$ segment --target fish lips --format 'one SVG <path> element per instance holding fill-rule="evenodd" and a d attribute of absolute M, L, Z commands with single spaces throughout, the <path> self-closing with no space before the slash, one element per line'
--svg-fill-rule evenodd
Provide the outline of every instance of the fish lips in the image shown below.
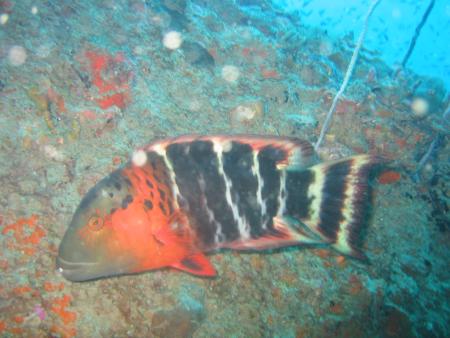
<path fill-rule="evenodd" d="M 115 264 L 106 264 L 102 261 L 94 262 L 74 262 L 66 260 L 59 255 L 56 257 L 56 266 L 57 272 L 61 274 L 65 278 L 70 281 L 75 282 L 91 281 L 92 280 L 100 279 L 117 275 L 132 273 L 129 268 L 130 265 L 128 261 L 122 261 Z"/>
<path fill-rule="evenodd" d="M 71 262 L 66 260 L 59 256 L 56 259 L 56 267 L 58 272 L 65 278 L 70 281 L 74 282 L 78 282 L 90 280 L 98 278 L 103 275 L 98 271 L 98 262 Z"/>

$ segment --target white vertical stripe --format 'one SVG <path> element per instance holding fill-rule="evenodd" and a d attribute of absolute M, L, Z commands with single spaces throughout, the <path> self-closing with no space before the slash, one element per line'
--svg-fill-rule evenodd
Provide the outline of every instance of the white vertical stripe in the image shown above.
<path fill-rule="evenodd" d="M 286 171 L 281 169 L 280 174 L 280 186 L 278 200 L 278 209 L 277 216 L 280 217 L 284 215 L 286 210 L 286 202 L 287 198 L 286 185 Z"/>
<path fill-rule="evenodd" d="M 201 192 L 201 197 L 200 195 L 201 203 L 202 205 L 205 210 L 208 217 L 208 220 L 210 224 L 214 224 L 215 228 L 214 243 L 218 244 L 224 241 L 225 237 L 222 231 L 222 227 L 221 225 L 215 218 L 214 212 L 208 207 L 205 192 L 205 184 L 206 184 L 204 179 L 203 176 L 200 176 L 199 181 L 199 185 Z"/>
<path fill-rule="evenodd" d="M 219 140 L 215 139 L 213 140 L 214 148 L 215 153 L 216 151 L 218 162 L 218 172 L 224 179 L 225 186 L 226 200 L 232 211 L 234 219 L 238 226 L 238 229 L 241 239 L 246 239 L 250 237 L 250 228 L 248 222 L 244 219 L 239 216 L 238 206 L 233 203 L 231 195 L 232 183 L 226 175 L 223 168 L 223 153 L 224 149 L 222 144 Z"/>
<path fill-rule="evenodd" d="M 310 169 L 314 174 L 314 182 L 309 186 L 307 194 L 308 199 L 312 201 L 309 210 L 309 218 L 303 221 L 309 226 L 311 230 L 323 237 L 317 227 L 320 221 L 320 214 L 323 195 L 322 191 L 325 183 L 326 173 L 323 172 L 325 168 L 324 166 L 317 166 Z"/>
<path fill-rule="evenodd" d="M 262 190 L 264 186 L 264 181 L 261 176 L 260 171 L 258 156 L 259 152 L 255 149 L 253 152 L 253 162 L 252 171 L 255 176 L 256 176 L 257 180 L 257 201 L 258 203 L 261 207 L 261 211 L 262 221 L 263 219 L 264 220 L 267 212 L 267 205 L 265 200 L 263 200 L 262 195 Z M 263 221 L 262 222 L 261 226 L 264 231 L 266 228 L 266 223 Z"/>
<path fill-rule="evenodd" d="M 176 182 L 176 176 L 172 164 L 169 160 L 167 156 L 165 147 L 164 147 L 160 144 L 155 144 L 151 149 L 150 151 L 154 151 L 159 155 L 163 157 L 164 161 L 165 164 L 168 170 L 168 173 L 170 177 L 172 185 L 172 193 L 174 197 L 174 204 L 175 210 L 179 208 L 178 202 L 178 198 L 182 198 L 182 196 L 179 190 L 178 186 Z"/>

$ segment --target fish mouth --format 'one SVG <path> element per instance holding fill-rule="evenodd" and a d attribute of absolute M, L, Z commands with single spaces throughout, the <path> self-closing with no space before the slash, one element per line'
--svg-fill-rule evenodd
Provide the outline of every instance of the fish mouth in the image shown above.
<path fill-rule="evenodd" d="M 56 266 L 57 270 L 62 276 L 68 280 L 73 282 L 77 282 L 89 280 L 98 278 L 101 276 L 96 268 L 99 266 L 99 262 L 74 262 L 68 261 L 58 256 L 56 259 Z"/>
<path fill-rule="evenodd" d="M 124 264 L 129 261 L 122 262 L 118 262 L 115 264 L 107 264 L 103 261 L 85 262 L 77 262 L 69 261 L 59 256 L 56 259 L 56 268 L 58 273 L 68 280 L 74 282 L 80 282 L 100 279 L 117 275 L 128 273 L 127 264 Z"/>

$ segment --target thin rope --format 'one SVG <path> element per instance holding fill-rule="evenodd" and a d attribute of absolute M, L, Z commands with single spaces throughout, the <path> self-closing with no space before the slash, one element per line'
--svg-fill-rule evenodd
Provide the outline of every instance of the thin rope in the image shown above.
<path fill-rule="evenodd" d="M 426 22 L 429 15 L 434 5 L 435 1 L 436 0 L 431 0 L 419 24 L 415 29 L 415 33 L 410 43 L 409 48 L 403 59 L 401 64 L 401 68 L 405 67 L 414 48 L 418 37 L 419 37 L 422 28 Z"/>
<path fill-rule="evenodd" d="M 321 144 L 328 130 L 330 122 L 339 99 L 346 87 L 352 74 L 354 67 L 358 57 L 359 52 L 365 37 L 367 31 L 369 19 L 375 8 L 381 0 L 374 0 L 371 4 L 365 18 L 363 29 L 359 37 L 350 62 L 345 75 L 344 79 L 338 92 L 334 98 L 331 106 L 328 112 L 320 133 L 318 140 L 315 145 L 315 150 L 317 151 Z"/>

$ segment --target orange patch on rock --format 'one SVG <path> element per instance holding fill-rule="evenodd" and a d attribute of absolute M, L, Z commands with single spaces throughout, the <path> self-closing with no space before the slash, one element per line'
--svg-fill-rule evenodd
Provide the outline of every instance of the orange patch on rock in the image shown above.
<path fill-rule="evenodd" d="M 76 320 L 77 316 L 76 312 L 67 311 L 66 308 L 70 303 L 72 299 L 70 295 L 64 295 L 64 296 L 60 298 L 56 298 L 54 301 L 54 305 L 51 307 L 51 311 L 59 315 L 65 325 L 72 323 Z"/>
<path fill-rule="evenodd" d="M 333 303 L 332 305 L 331 303 L 330 310 L 331 312 L 336 315 L 340 315 L 343 314 L 344 310 L 341 304 L 339 303 Z"/>
<path fill-rule="evenodd" d="M 123 110 L 126 106 L 128 101 L 128 94 L 125 92 L 120 92 L 122 93 L 117 93 L 97 99 L 96 100 L 96 101 L 100 108 L 105 109 L 106 109 L 112 106 L 115 106 Z"/>
<path fill-rule="evenodd" d="M 404 149 L 407 145 L 407 141 L 406 139 L 398 138 L 400 139 L 396 139 L 396 141 L 395 141 L 398 146 L 400 149 Z"/>
<path fill-rule="evenodd" d="M 131 95 L 129 84 L 131 77 L 131 73 L 122 70 L 119 65 L 125 62 L 125 58 L 123 54 L 119 53 L 114 57 L 106 54 L 99 53 L 92 51 L 87 51 L 84 56 L 89 60 L 92 83 L 98 89 L 98 93 L 103 96 L 95 100 L 101 109 L 106 109 L 113 106 L 124 109 L 130 101 Z"/>
<path fill-rule="evenodd" d="M 46 235 L 45 231 L 41 226 L 37 224 L 38 216 L 33 214 L 30 218 L 23 218 L 19 219 L 16 223 L 10 224 L 4 227 L 1 233 L 5 235 L 10 232 L 14 233 L 15 242 L 10 242 L 7 244 L 8 248 L 13 249 L 19 250 L 28 255 L 33 255 L 36 251 L 36 246 L 40 243 L 41 239 Z M 31 235 L 27 235 L 30 231 Z"/>
<path fill-rule="evenodd" d="M 329 250 L 323 249 L 317 249 L 313 251 L 315 255 L 319 256 L 319 257 L 324 259 L 329 257 L 330 255 L 330 254 Z"/>
<path fill-rule="evenodd" d="M 48 281 L 44 282 L 44 289 L 48 292 L 58 291 L 62 291 L 64 288 L 64 283 L 52 283 Z"/>
<path fill-rule="evenodd" d="M 401 174 L 395 171 L 391 170 L 390 170 L 382 173 L 378 178 L 378 182 L 381 184 L 391 184 L 396 182 L 400 180 L 401 178 Z"/>
<path fill-rule="evenodd" d="M 264 79 L 279 79 L 279 74 L 276 70 L 270 69 L 271 70 L 263 68 L 261 70 L 261 74 Z"/>
<path fill-rule="evenodd" d="M 349 279 L 350 289 L 349 287 L 349 292 L 350 294 L 355 295 L 361 292 L 363 288 L 363 285 L 359 278 L 355 275 L 351 275 Z"/>
<path fill-rule="evenodd" d="M 28 293 L 32 291 L 32 288 L 30 286 L 24 285 L 26 286 L 22 286 L 14 288 L 12 291 L 15 296 L 20 296 L 24 294 Z"/>
<path fill-rule="evenodd" d="M 356 113 L 359 109 L 359 104 L 356 102 L 349 100 L 344 100 L 338 101 L 335 111 L 337 115 L 350 114 L 352 115 Z"/>
<path fill-rule="evenodd" d="M 8 261 L 6 259 L 2 259 L 1 261 L 0 259 L 0 269 L 4 271 L 6 271 L 8 269 L 9 265 Z"/>
<path fill-rule="evenodd" d="M 346 260 L 345 256 L 341 255 L 340 255 L 336 257 L 336 263 L 341 267 L 345 267 L 346 265 Z"/>
<path fill-rule="evenodd" d="M 22 316 L 15 316 L 14 318 L 13 316 L 13 321 L 16 323 L 20 324 L 24 322 L 24 317 Z"/>
<path fill-rule="evenodd" d="M 61 337 L 66 338 L 71 338 L 76 336 L 76 329 L 71 327 L 66 327 L 57 325 L 53 325 L 50 331 L 55 334 Z"/>

